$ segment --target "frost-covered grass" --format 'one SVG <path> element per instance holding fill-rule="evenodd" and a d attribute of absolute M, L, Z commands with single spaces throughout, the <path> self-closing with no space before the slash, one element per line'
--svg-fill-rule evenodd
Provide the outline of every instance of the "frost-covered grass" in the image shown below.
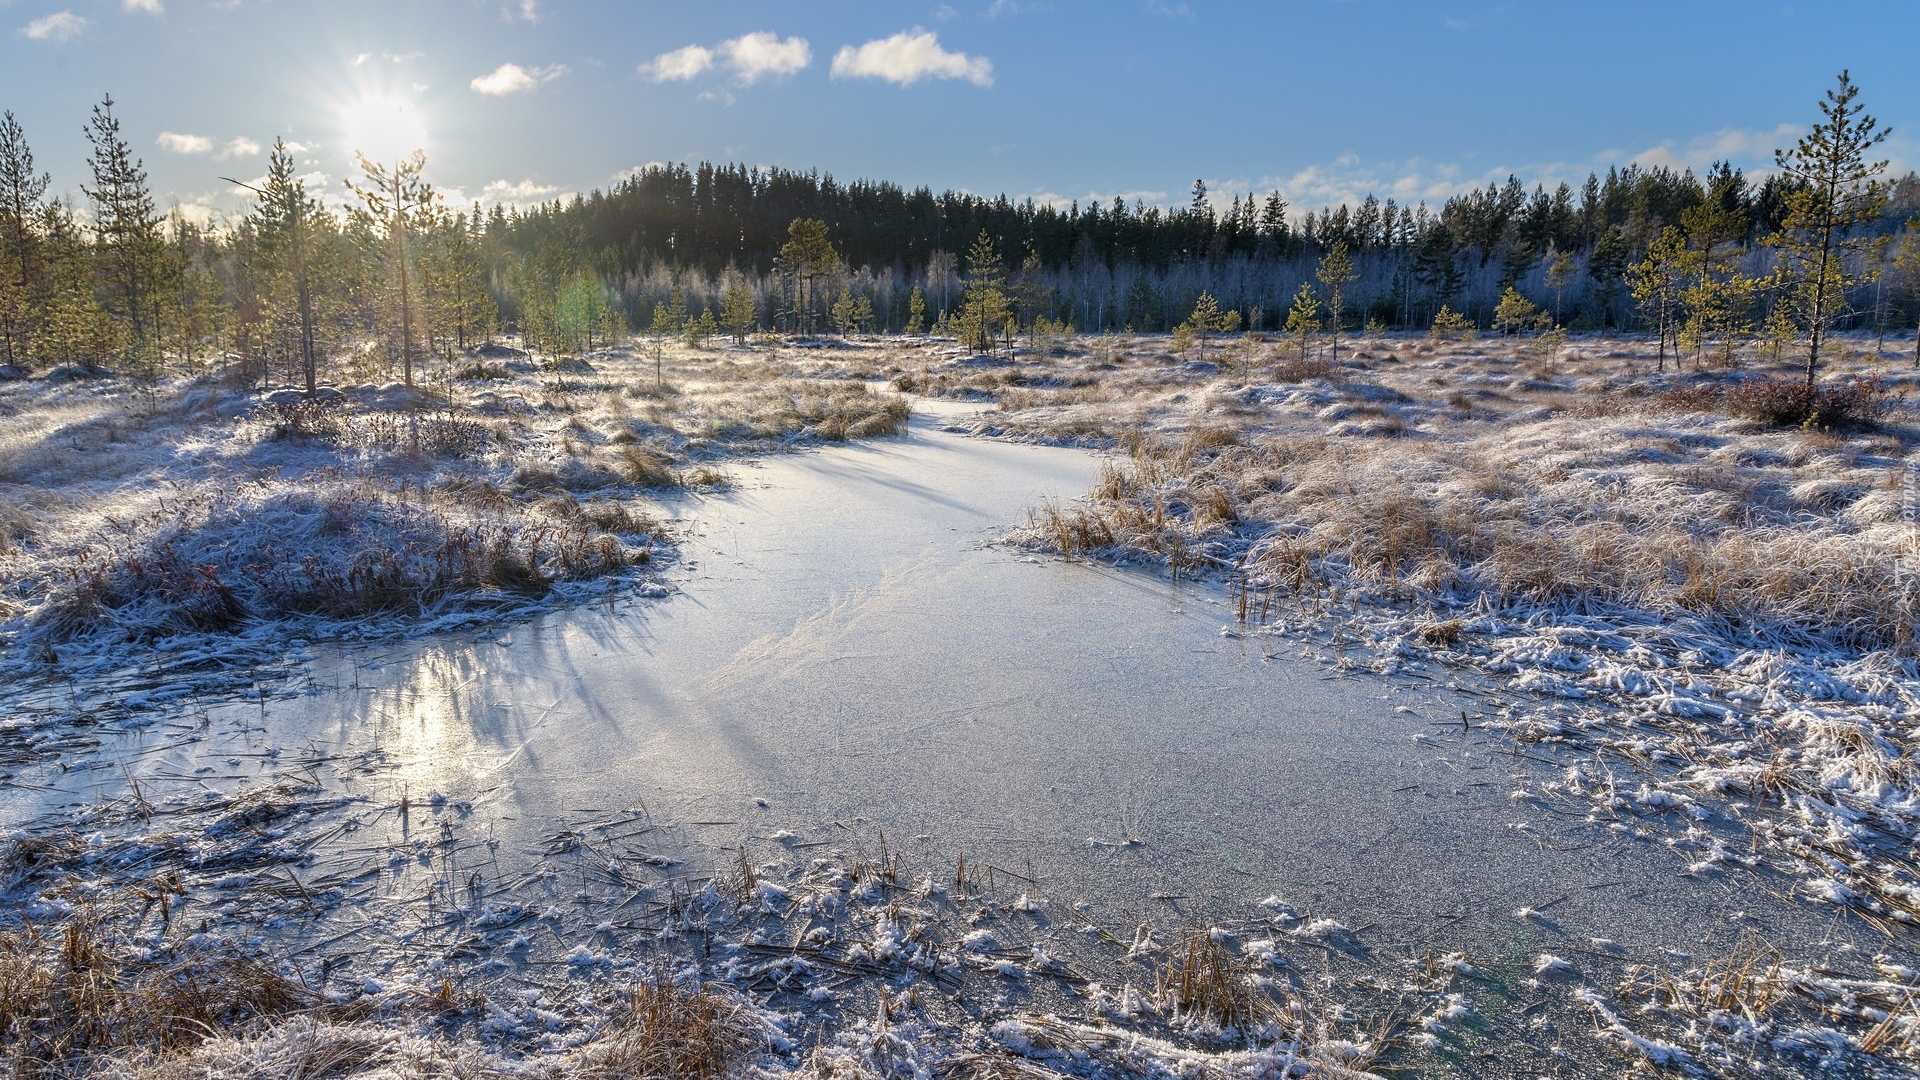
<path fill-rule="evenodd" d="M 0 663 L 10 670 L 84 670 L 123 661 L 129 652 L 215 637 L 236 649 L 271 651 L 296 636 L 366 634 L 583 596 L 587 583 L 629 579 L 669 549 L 659 501 L 665 489 L 724 487 L 727 456 L 898 432 L 906 422 L 906 401 L 846 379 L 822 380 L 792 366 L 778 347 L 671 352 L 657 380 L 652 360 L 623 349 L 551 366 L 497 347 L 458 373 L 411 389 L 397 385 L 326 388 L 311 399 L 288 390 L 262 396 L 206 376 L 138 388 L 110 378 L 24 380 L 0 386 Z"/>
<path fill-rule="evenodd" d="M 1331 934 L 1276 898 L 1228 923 L 1158 941 L 1153 927 L 1136 922 L 1124 941 L 1094 916 L 966 874 L 912 865 L 885 846 L 774 839 L 771 860 L 737 852 L 708 874 L 657 853 L 629 854 L 634 838 L 663 839 L 643 813 L 555 835 L 534 874 L 431 888 L 425 900 L 366 870 L 388 860 L 386 845 L 322 848 L 349 821 L 378 823 L 366 798 L 315 784 L 333 770 L 324 762 L 223 798 L 129 795 L 59 813 L 0 844 L 0 1065 L 22 1076 L 716 1076 L 1137 1075 L 1356 1075 L 1396 1047 L 1406 1009 L 1420 1012 L 1428 1038 L 1469 1014 L 1459 993 L 1470 964 L 1429 965 L 1337 1005 L 1311 970 Z M 441 827 L 450 853 L 462 811 L 432 798 L 397 815 Z M 579 859 L 604 861 L 618 898 L 582 900 Z M 313 946 L 299 949 L 283 936 L 311 927 Z"/>
<path fill-rule="evenodd" d="M 1482 722 L 1516 744 L 1564 763 L 1560 777 L 1514 800 L 1582 807 L 1596 828 L 1663 835 L 1695 877 L 1774 867 L 1797 875 L 1803 901 L 1835 906 L 1907 941 L 1920 923 L 1920 880 L 1907 856 L 1920 838 L 1920 525 L 1920 378 L 1907 359 L 1880 361 L 1844 341 L 1822 384 L 1867 422 L 1782 424 L 1776 389 L 1792 368 L 1747 355 L 1740 370 L 1655 369 L 1652 353 L 1629 342 L 1581 341 L 1550 361 L 1527 343 L 1389 339 L 1353 342 L 1340 365 L 1311 372 L 1270 344 L 1198 362 L 1141 349 L 1115 359 L 1091 343 L 1083 354 L 995 368 L 1000 408 L 960 426 L 991 437 L 1113 445 L 1117 453 L 1083 500 L 1039 505 L 1014 540 L 1055 553 L 1146 563 L 1230 584 L 1244 633 L 1280 639 L 1327 630 L 1363 651 L 1342 661 L 1382 670 L 1473 669 L 1523 695 Z M 1889 1027 L 1870 1040 L 1883 1049 L 1907 1037 L 1904 995 L 1862 1014 Z M 1661 1015 L 1697 1019 L 1725 1006 L 1696 1003 Z"/>

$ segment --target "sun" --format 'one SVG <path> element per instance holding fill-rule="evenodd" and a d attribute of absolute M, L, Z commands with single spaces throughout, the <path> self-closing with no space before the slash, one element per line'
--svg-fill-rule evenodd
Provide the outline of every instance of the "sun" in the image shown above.
<path fill-rule="evenodd" d="M 386 96 L 367 96 L 350 103 L 342 110 L 341 125 L 348 149 L 365 155 L 375 162 L 393 161 L 425 148 L 427 137 L 425 121 L 417 106 L 400 99 Z"/>

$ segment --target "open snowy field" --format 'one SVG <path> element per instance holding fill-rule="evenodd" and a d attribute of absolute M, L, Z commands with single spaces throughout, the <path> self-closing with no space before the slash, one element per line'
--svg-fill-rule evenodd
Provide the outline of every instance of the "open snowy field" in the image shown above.
<path fill-rule="evenodd" d="M 938 339 L 669 354 L 658 387 L 651 359 L 621 351 L 560 371 L 498 355 L 431 393 L 349 387 L 322 406 L 197 382 L 154 390 L 78 376 L 0 385 L 9 691 L 0 880 L 14 909 L 0 943 L 15 1060 L 62 1058 L 145 1077 L 370 1071 L 399 1075 L 1338 1076 L 1407 1069 L 1491 1076 L 1661 1071 L 1713 1075 L 1904 1074 L 1920 1056 L 1914 603 L 1917 423 L 1910 367 L 1849 356 L 1832 373 L 1881 379 L 1865 424 L 1771 427 L 1728 384 L 1755 371 L 1658 371 L 1638 342 L 1577 341 L 1549 359 L 1533 343 L 1363 339 L 1330 365 L 1251 339 L 1175 357 L 1161 338 L 1080 338 L 1048 356 L 972 357 Z M 895 433 L 905 436 L 755 465 L 740 457 Z M 120 1053 L 126 1030 L 160 1023 L 175 1050 Z"/>

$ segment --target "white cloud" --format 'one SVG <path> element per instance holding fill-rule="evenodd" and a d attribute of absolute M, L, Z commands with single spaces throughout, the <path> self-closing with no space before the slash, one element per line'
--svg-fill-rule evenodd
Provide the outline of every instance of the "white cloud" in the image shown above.
<path fill-rule="evenodd" d="M 647 172 L 666 167 L 668 163 L 658 160 L 652 160 L 643 164 L 634 166 L 615 174 L 610 180 L 611 185 L 618 186 L 632 180 L 636 179 Z"/>
<path fill-rule="evenodd" d="M 1631 156 L 1631 160 L 1644 166 L 1663 166 L 1677 170 L 1690 168 L 1702 173 L 1715 161 L 1730 161 L 1736 164 L 1751 163 L 1771 167 L 1773 150 L 1790 147 L 1802 134 L 1802 129 L 1793 124 L 1783 124 L 1769 131 L 1757 131 L 1749 129 L 1725 129 L 1680 142 L 1668 140 Z"/>
<path fill-rule="evenodd" d="M 991 86 L 993 82 L 992 62 L 988 59 L 945 50 L 939 45 L 935 33 L 917 29 L 870 41 L 858 47 L 844 46 L 837 52 L 830 71 L 834 78 L 877 78 L 909 87 L 924 78 L 965 79 L 979 86 Z"/>
<path fill-rule="evenodd" d="M 539 20 L 539 5 L 538 0 L 518 0 L 518 4 L 510 5 L 502 10 L 502 18 L 511 21 L 516 18 L 530 24 L 536 24 Z"/>
<path fill-rule="evenodd" d="M 257 157 L 262 151 L 261 144 L 250 138 L 242 136 L 229 140 L 216 156 L 218 160 L 227 160 L 246 157 Z"/>
<path fill-rule="evenodd" d="M 1255 180 L 1207 179 L 1215 205 L 1224 207 L 1233 195 L 1280 190 L 1296 214 L 1343 204 L 1356 207 L 1368 193 L 1409 206 L 1423 201 L 1434 210 L 1448 198 L 1492 185 L 1504 185 L 1510 175 L 1520 177 L 1530 190 L 1537 183 L 1550 191 L 1562 181 L 1577 190 L 1590 173 L 1603 176 L 1610 167 L 1634 164 L 1703 173 L 1713 162 L 1724 160 L 1754 176 L 1772 172 L 1772 150 L 1790 145 L 1802 130 L 1785 124 L 1769 130 L 1725 129 L 1688 138 L 1667 140 L 1637 153 L 1605 148 L 1584 159 L 1496 164 L 1492 167 L 1420 159 L 1368 163 L 1349 153 L 1287 173 L 1264 176 Z"/>
<path fill-rule="evenodd" d="M 391 51 L 384 51 L 378 54 L 379 58 L 398 65 L 406 64 L 424 57 L 424 52 L 420 50 L 413 50 L 402 53 L 395 53 Z M 375 58 L 376 54 L 368 52 L 362 52 L 355 55 L 350 61 L 350 65 L 356 67 L 362 66 Z"/>
<path fill-rule="evenodd" d="M 781 39 L 774 32 L 752 32 L 724 42 L 718 48 L 727 65 L 742 83 L 751 84 L 765 76 L 784 77 L 806 68 L 812 61 L 810 44 L 800 37 Z"/>
<path fill-rule="evenodd" d="M 20 35 L 32 40 L 64 42 L 83 33 L 89 25 L 89 20 L 65 10 L 29 22 L 18 31 Z"/>
<path fill-rule="evenodd" d="M 522 206 L 549 201 L 562 193 L 558 186 L 540 184 L 530 179 L 524 179 L 519 181 L 495 180 L 484 185 L 480 201 L 489 205 L 500 203 L 517 206 Z"/>
<path fill-rule="evenodd" d="M 176 154 L 195 155 L 209 153 L 213 148 L 213 141 L 205 136 L 162 131 L 155 142 L 163 151 Z"/>
<path fill-rule="evenodd" d="M 640 72 L 656 82 L 679 81 L 690 80 L 712 68 L 714 60 L 713 51 L 701 46 L 689 45 L 675 50 L 661 54 L 639 68 Z"/>
<path fill-rule="evenodd" d="M 473 79 L 470 83 L 470 88 L 479 93 L 490 96 L 503 96 L 535 89 L 542 83 L 549 82 L 566 74 L 569 70 L 566 65 L 560 64 L 542 68 L 525 68 L 513 63 L 504 63 L 491 73 Z"/>
<path fill-rule="evenodd" d="M 164 11 L 162 0 L 123 0 L 123 10 L 129 12 L 138 11 L 152 15 L 160 15 Z"/>
<path fill-rule="evenodd" d="M 176 202 L 170 209 L 170 216 L 177 216 L 180 220 L 197 226 L 203 229 L 211 228 L 223 218 L 224 214 L 210 202 L 207 196 L 199 196 L 188 202 Z"/>

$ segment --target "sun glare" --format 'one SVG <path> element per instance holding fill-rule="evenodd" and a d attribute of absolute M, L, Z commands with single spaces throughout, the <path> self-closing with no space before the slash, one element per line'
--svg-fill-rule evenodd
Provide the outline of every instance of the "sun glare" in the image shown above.
<path fill-rule="evenodd" d="M 349 104 L 343 111 L 341 121 L 348 148 L 376 161 L 391 161 L 425 148 L 426 134 L 424 118 L 414 105 L 392 97 L 370 96 Z"/>

